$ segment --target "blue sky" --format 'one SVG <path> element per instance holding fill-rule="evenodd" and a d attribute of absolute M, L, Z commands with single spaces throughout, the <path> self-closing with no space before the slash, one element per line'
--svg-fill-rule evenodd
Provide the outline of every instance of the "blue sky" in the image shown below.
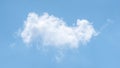
<path fill-rule="evenodd" d="M 119 5 L 120 7 L 120 1 L 118 0 L 58 0 L 51 0 L 53 1 L 47 0 L 18 0 L 20 1 L 12 0 L 1 0 L 0 5 L 0 32 L 0 68 L 120 68 L 120 30 L 119 32 L 120 26 L 120 10 Z M 36 46 L 28 47 L 26 45 L 23 41 L 21 37 L 17 36 L 17 33 L 21 27 L 22 29 L 25 22 L 30 12 L 34 12 L 39 15 L 41 15 L 45 12 L 46 12 L 51 15 L 53 15 L 60 18 L 64 20 L 68 26 L 70 26 L 74 23 L 75 23 L 77 19 L 86 19 L 91 22 L 92 22 L 94 27 L 96 31 L 100 32 L 100 34 L 92 38 L 88 43 L 84 45 L 80 45 L 80 47 L 74 50 L 69 50 L 64 53 L 65 56 L 62 58 L 60 62 L 55 61 L 56 50 L 49 48 L 47 53 L 42 51 L 41 49 L 37 49 Z"/>

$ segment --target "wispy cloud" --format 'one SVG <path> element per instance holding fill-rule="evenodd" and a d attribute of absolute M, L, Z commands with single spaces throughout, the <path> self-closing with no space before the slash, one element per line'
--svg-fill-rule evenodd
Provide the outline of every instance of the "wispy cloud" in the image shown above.
<path fill-rule="evenodd" d="M 29 13 L 27 19 L 24 23 L 24 25 L 23 29 L 20 34 L 21 34 L 22 39 L 24 42 L 24 43 L 28 44 L 33 43 L 40 44 L 40 46 L 49 46 L 57 48 L 77 48 L 82 44 L 89 42 L 92 37 L 95 36 L 96 36 L 97 32 L 95 30 L 93 26 L 88 20 L 84 19 L 80 20 L 79 18 L 74 26 L 68 26 L 66 22 L 65 22 L 61 19 L 57 17 L 56 17 L 53 15 L 49 15 L 48 13 L 44 13 L 44 14 L 40 16 L 38 14 L 31 12 L 33 13 Z"/>
<path fill-rule="evenodd" d="M 108 27 L 109 25 L 114 23 L 114 21 L 110 19 L 105 20 L 108 21 L 106 23 L 102 25 L 99 31 L 99 33 L 100 33 Z"/>

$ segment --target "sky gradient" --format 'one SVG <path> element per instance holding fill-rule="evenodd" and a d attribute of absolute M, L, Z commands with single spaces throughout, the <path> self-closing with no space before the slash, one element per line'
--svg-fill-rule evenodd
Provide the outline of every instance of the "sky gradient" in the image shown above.
<path fill-rule="evenodd" d="M 47 0 L 18 0 L 20 1 L 14 0 L 1 0 L 0 3 L 0 9 L 1 7 L 0 14 L 0 68 L 120 68 L 120 6 L 120 1 L 118 0 L 58 0 L 51 0 L 53 1 Z M 29 13 L 33 12 L 40 16 L 44 14 L 44 13 L 48 13 L 49 15 L 53 15 L 58 18 L 64 20 L 67 25 L 68 26 L 72 26 L 75 22 L 76 24 L 77 19 L 83 20 L 84 19 L 89 21 L 97 32 L 100 33 L 96 36 L 91 38 L 90 41 L 85 44 L 80 44 L 78 48 L 76 49 L 69 49 L 62 51 L 63 53 L 64 52 L 60 58 L 60 62 L 56 61 L 55 56 L 61 56 L 61 52 L 59 52 L 56 48 L 48 47 L 50 48 L 44 48 L 38 47 L 33 43 L 29 45 L 26 45 L 23 40 L 21 36 L 18 34 L 22 33 L 20 31 L 24 29 L 24 22 L 27 20 Z"/>

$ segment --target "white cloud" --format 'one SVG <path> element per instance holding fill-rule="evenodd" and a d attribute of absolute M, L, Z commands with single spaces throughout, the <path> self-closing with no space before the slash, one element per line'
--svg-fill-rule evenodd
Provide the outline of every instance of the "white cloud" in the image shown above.
<path fill-rule="evenodd" d="M 29 13 L 27 19 L 24 23 L 24 25 L 23 29 L 20 34 L 21 34 L 22 40 L 23 38 L 24 43 L 28 44 L 33 43 L 40 44 L 40 46 L 52 46 L 58 48 L 77 48 L 82 44 L 89 42 L 91 38 L 97 34 L 93 26 L 88 20 L 84 19 L 82 20 L 78 19 L 76 25 L 74 26 L 68 26 L 66 22 L 65 22 L 61 19 L 52 15 L 47 14 L 49 13 L 44 13 L 43 15 L 39 16 L 38 14 L 34 13 Z"/>

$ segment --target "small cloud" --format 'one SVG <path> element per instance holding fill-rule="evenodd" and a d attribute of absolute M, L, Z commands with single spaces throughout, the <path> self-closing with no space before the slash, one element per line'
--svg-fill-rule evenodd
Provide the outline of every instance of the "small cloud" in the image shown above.
<path fill-rule="evenodd" d="M 89 42 L 92 37 L 97 35 L 97 33 L 94 28 L 93 26 L 88 20 L 84 19 L 80 20 L 79 18 L 76 23 L 72 26 L 67 26 L 67 23 L 61 19 L 57 17 L 56 17 L 53 15 L 49 15 L 48 13 L 44 13 L 44 14 L 40 16 L 38 14 L 31 12 L 33 13 L 29 13 L 27 19 L 24 23 L 24 26 L 20 33 L 20 35 L 24 43 L 29 45 L 30 44 L 34 44 L 38 46 L 39 44 L 39 46 L 52 47 L 60 49 L 60 50 L 65 49 L 75 49 L 81 47 L 79 46 L 85 43 Z M 56 57 L 56 58 L 59 62 L 59 57 L 57 56 Z M 60 57 L 64 55 L 60 54 Z"/>
<path fill-rule="evenodd" d="M 24 24 L 24 27 L 20 34 L 21 34 L 22 40 L 23 38 L 24 43 L 28 44 L 33 42 L 40 43 L 45 46 L 53 46 L 59 48 L 66 47 L 73 48 L 77 48 L 81 45 L 78 44 L 86 43 L 89 42 L 91 38 L 97 34 L 94 28 L 91 23 L 87 20 L 83 19 L 83 20 L 78 19 L 76 24 L 77 25 L 73 27 L 71 26 L 72 27 L 65 25 L 68 24 L 59 18 L 52 15 L 50 15 L 47 13 L 45 13 L 41 16 L 37 15 L 39 14 L 33 13 L 29 13 L 27 19 Z"/>

